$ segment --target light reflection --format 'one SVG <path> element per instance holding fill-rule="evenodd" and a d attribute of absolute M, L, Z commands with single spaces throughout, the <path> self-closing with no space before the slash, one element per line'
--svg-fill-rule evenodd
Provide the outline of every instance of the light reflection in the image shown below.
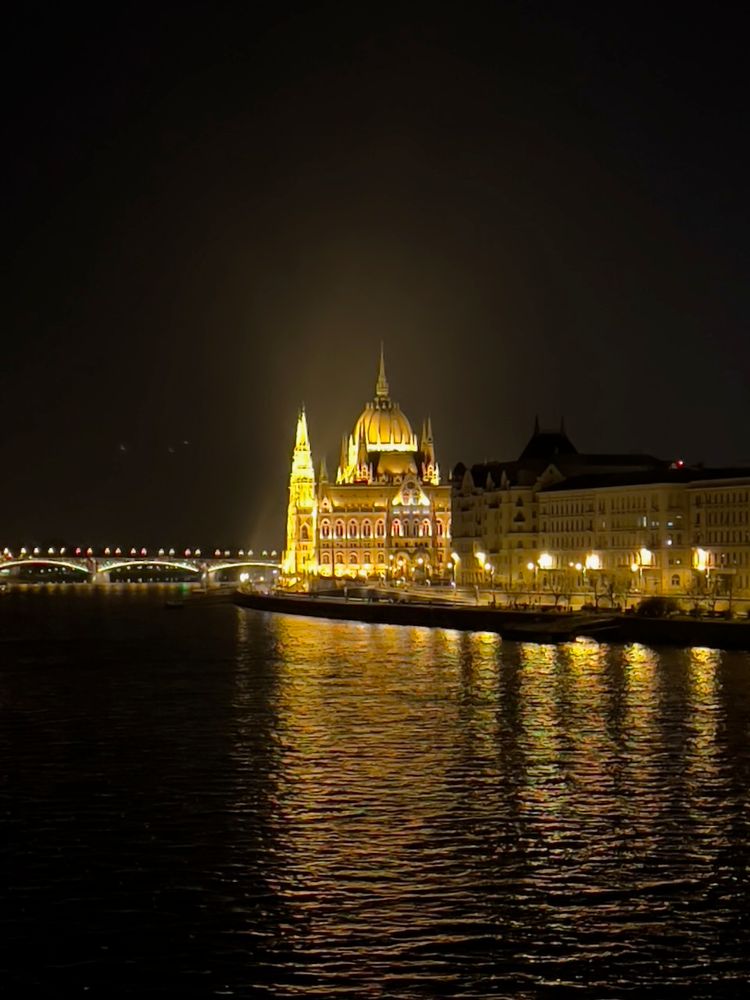
<path fill-rule="evenodd" d="M 586 942 L 610 937 L 618 948 L 623 931 L 640 946 L 657 911 L 677 934 L 689 927 L 688 918 L 668 909 L 679 892 L 703 906 L 699 892 L 683 886 L 705 885 L 730 820 L 715 795 L 722 784 L 716 745 L 720 728 L 719 655 L 707 650 L 661 654 L 644 646 L 610 647 L 592 642 L 548 645 L 504 643 L 495 635 L 239 613 L 238 640 L 246 655 L 236 709 L 248 717 L 237 729 L 236 759 L 249 774 L 266 767 L 264 878 L 288 915 L 288 942 L 305 961 L 346 941 L 347 961 L 372 977 L 384 954 L 373 941 L 435 941 L 435 927 L 496 926 L 545 929 L 554 906 L 555 933 Z M 238 782 L 238 811 L 257 809 L 251 779 Z M 272 717 L 259 741 L 257 708 L 263 703 Z M 257 658 L 259 635 L 264 643 L 262 664 Z"/>

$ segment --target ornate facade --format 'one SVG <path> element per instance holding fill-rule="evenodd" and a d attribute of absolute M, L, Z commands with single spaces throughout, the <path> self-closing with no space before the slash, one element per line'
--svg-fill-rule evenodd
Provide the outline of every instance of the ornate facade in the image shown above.
<path fill-rule="evenodd" d="M 457 554 L 457 580 L 463 585 L 490 586 L 511 596 L 535 594 L 550 602 L 562 595 L 588 601 L 609 594 L 614 602 L 624 604 L 652 595 L 673 597 L 685 604 L 728 602 L 736 609 L 750 606 L 750 468 L 716 469 L 690 466 L 645 455 L 588 455 L 578 453 L 564 432 L 540 431 L 538 427 L 517 461 L 455 467 L 453 475 L 453 544 Z"/>
<path fill-rule="evenodd" d="M 451 516 L 450 485 L 441 485 L 430 419 L 424 421 L 419 439 L 398 404 L 391 399 L 382 351 L 374 398 L 366 404 L 351 433 L 343 436 L 335 480 L 329 480 L 324 458 L 315 477 L 305 410 L 299 414 L 290 479 L 286 545 L 283 561 L 283 576 L 289 585 L 309 584 L 312 578 L 386 579 L 421 580 L 446 578 L 450 571 L 450 538 Z"/>

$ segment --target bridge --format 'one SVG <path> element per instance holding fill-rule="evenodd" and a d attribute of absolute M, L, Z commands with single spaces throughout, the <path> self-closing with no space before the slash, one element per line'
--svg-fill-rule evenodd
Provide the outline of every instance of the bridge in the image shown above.
<path fill-rule="evenodd" d="M 219 584 L 221 576 L 230 576 L 233 581 L 243 582 L 250 578 L 274 581 L 281 567 L 277 552 L 264 550 L 258 556 L 251 550 L 216 550 L 204 556 L 200 548 L 180 550 L 160 548 L 153 553 L 144 548 L 94 550 L 90 548 L 72 547 L 48 548 L 43 551 L 37 546 L 28 549 L 24 547 L 15 552 L 6 547 L 0 555 L 0 580 L 33 580 L 37 582 L 45 577 L 62 577 L 68 581 L 101 584 L 132 581 L 134 576 L 139 575 L 139 582 L 161 582 L 178 575 L 182 581 L 193 582 L 207 587 Z"/>

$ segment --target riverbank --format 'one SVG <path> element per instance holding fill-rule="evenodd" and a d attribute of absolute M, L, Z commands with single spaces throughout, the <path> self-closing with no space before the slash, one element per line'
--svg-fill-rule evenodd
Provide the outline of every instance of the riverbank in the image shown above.
<path fill-rule="evenodd" d="M 508 640 L 546 643 L 568 641 L 580 636 L 610 643 L 639 643 L 651 646 L 700 646 L 730 650 L 750 650 L 750 622 L 705 620 L 683 617 L 649 618 L 631 614 L 588 614 L 580 612 L 562 613 L 498 609 L 485 606 L 466 606 L 437 602 L 410 602 L 396 603 L 306 595 L 264 595 L 237 590 L 233 599 L 238 605 L 268 612 L 381 624 L 392 624 L 493 632 Z"/>

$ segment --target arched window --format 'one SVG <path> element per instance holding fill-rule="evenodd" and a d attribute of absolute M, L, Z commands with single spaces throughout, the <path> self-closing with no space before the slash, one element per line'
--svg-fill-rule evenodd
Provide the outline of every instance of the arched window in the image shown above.
<path fill-rule="evenodd" d="M 377 553 L 377 560 L 378 564 L 384 564 L 385 560 L 385 555 L 382 551 Z"/>
<path fill-rule="evenodd" d="M 343 564 L 344 560 L 343 555 L 341 552 L 337 552 L 335 557 L 335 561 L 337 565 L 339 565 Z"/>
<path fill-rule="evenodd" d="M 411 532 L 409 519 L 403 521 L 403 537 L 409 537 Z"/>
<path fill-rule="evenodd" d="M 371 554 L 368 550 L 363 553 L 363 562 L 366 566 L 367 565 L 371 563 Z"/>
<path fill-rule="evenodd" d="M 438 519 L 436 523 L 437 527 L 437 535 L 442 538 L 444 534 L 444 529 L 443 522 Z"/>
<path fill-rule="evenodd" d="M 309 528 L 307 524 L 302 524 L 300 531 L 300 537 L 302 541 L 309 541 Z"/>
<path fill-rule="evenodd" d="M 364 520 L 362 523 L 362 538 L 372 538 L 372 528 L 370 520 Z"/>
<path fill-rule="evenodd" d="M 324 552 L 321 556 L 321 562 L 324 564 L 329 565 L 331 561 L 331 557 L 329 552 Z"/>
<path fill-rule="evenodd" d="M 353 552 L 349 554 L 349 563 L 352 564 L 357 564 L 358 561 L 357 554 Z"/>
<path fill-rule="evenodd" d="M 336 538 L 343 538 L 344 534 L 344 524 L 343 520 L 337 520 L 335 523 L 335 528 L 334 530 Z"/>
<path fill-rule="evenodd" d="M 385 525 L 383 519 L 376 520 L 375 531 L 376 537 L 383 538 L 385 533 Z"/>
<path fill-rule="evenodd" d="M 321 537 L 326 539 L 330 537 L 330 521 L 326 518 L 321 521 L 321 527 L 320 529 L 321 533 Z"/>
<path fill-rule="evenodd" d="M 671 586 L 676 587 L 680 585 L 680 579 L 679 574 L 673 574 L 671 580 Z"/>
<path fill-rule="evenodd" d="M 348 538 L 357 538 L 357 522 L 353 519 L 349 521 L 348 528 Z"/>
<path fill-rule="evenodd" d="M 420 529 L 420 536 L 426 537 L 431 536 L 431 523 L 429 519 L 425 519 L 421 522 Z"/>
<path fill-rule="evenodd" d="M 400 519 L 397 518 L 392 521 L 391 526 L 391 532 L 394 537 L 401 537 L 403 533 L 402 530 L 402 525 Z"/>

